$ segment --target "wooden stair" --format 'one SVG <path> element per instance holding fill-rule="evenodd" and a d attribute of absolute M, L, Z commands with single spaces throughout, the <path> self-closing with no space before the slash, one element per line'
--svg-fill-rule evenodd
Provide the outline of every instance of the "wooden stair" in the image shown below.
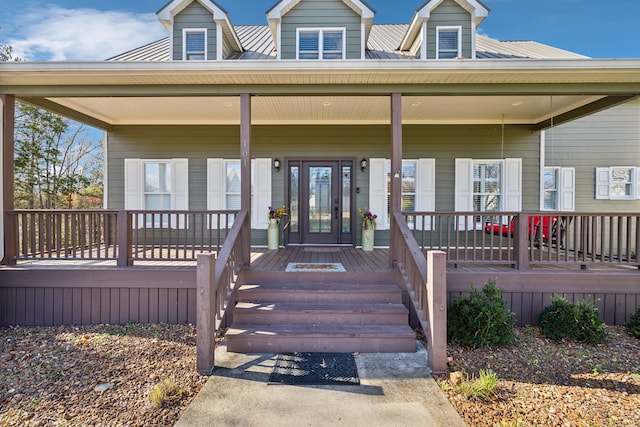
<path fill-rule="evenodd" d="M 247 272 L 236 294 L 236 304 L 232 313 L 233 323 L 226 333 L 228 350 L 235 352 L 264 353 L 303 352 L 415 352 L 415 333 L 409 325 L 409 311 L 402 303 L 402 291 L 398 286 L 396 273 L 305 273 Z"/>

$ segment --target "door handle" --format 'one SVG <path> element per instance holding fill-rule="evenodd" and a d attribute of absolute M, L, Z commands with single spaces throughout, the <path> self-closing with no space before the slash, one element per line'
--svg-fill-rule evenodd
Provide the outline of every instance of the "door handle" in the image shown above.
<path fill-rule="evenodd" d="M 338 206 L 335 206 L 334 210 L 335 216 L 335 218 L 333 219 L 337 220 L 338 218 L 339 209 Z"/>

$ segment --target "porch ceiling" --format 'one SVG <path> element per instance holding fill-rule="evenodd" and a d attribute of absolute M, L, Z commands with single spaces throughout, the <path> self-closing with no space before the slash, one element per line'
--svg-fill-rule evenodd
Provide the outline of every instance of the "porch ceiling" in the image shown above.
<path fill-rule="evenodd" d="M 491 124 L 495 123 L 535 125 L 553 116 L 571 111 L 576 108 L 603 98 L 603 96 L 556 95 L 552 96 L 403 96 L 403 124 Z M 122 97 L 116 98 L 94 97 L 51 97 L 49 101 L 112 125 L 142 125 L 179 124 L 202 125 L 240 125 L 240 101 L 239 97 Z M 252 123 L 256 125 L 303 124 L 390 124 L 390 100 L 388 96 L 257 96 L 252 99 Z"/>
<path fill-rule="evenodd" d="M 239 93 L 252 93 L 252 124 L 388 124 L 390 119 L 390 92 L 403 93 L 403 124 L 479 124 L 488 123 L 525 124 L 541 128 L 549 125 L 551 118 L 558 123 L 626 101 L 640 94 L 640 60 L 580 60 L 391 61 L 261 61 L 171 62 L 39 63 L 0 63 L 0 80 L 1 92 L 104 129 L 127 124 L 239 124 Z"/>

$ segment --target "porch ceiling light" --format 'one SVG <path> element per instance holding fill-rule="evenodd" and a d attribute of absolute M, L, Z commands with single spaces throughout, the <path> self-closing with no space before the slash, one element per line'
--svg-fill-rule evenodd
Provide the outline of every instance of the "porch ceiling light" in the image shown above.
<path fill-rule="evenodd" d="M 275 172 L 279 172 L 281 165 L 281 163 L 279 159 L 277 158 L 275 158 L 273 162 L 274 169 L 277 171 Z"/>
<path fill-rule="evenodd" d="M 367 167 L 368 163 L 367 159 L 363 158 L 360 162 L 360 166 L 362 171 L 364 172 Z"/>

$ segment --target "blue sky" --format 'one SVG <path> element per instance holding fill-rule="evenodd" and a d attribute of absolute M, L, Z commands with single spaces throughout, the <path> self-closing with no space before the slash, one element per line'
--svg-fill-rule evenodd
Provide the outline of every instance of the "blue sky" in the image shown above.
<path fill-rule="evenodd" d="M 166 36 L 165 30 L 155 17 L 155 12 L 165 5 L 165 0 L 2 0 L 0 11 L 0 44 L 11 44 L 17 55 L 27 60 L 48 61 L 64 61 L 101 60 Z M 640 0 L 482 0 L 492 11 L 479 30 L 485 35 L 501 40 L 533 40 L 596 58 L 640 58 Z M 216 0 L 218 4 L 228 12 L 234 24 L 266 24 L 265 13 L 278 0 Z M 409 23 L 415 10 L 426 0 L 367 0 L 368 4 L 377 11 L 375 23 Z"/>

